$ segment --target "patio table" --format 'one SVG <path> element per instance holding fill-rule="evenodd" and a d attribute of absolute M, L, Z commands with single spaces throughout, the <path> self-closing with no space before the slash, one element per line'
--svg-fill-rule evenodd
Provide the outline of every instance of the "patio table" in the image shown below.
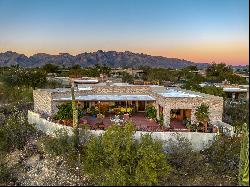
<path fill-rule="evenodd" d="M 123 120 L 119 119 L 111 119 L 111 122 L 117 123 L 118 124 L 123 123 Z"/>
<path fill-rule="evenodd" d="M 120 125 L 121 122 L 122 124 L 124 120 L 122 119 L 120 119 L 119 115 L 116 116 L 110 119 L 111 122 L 115 123 Z"/>

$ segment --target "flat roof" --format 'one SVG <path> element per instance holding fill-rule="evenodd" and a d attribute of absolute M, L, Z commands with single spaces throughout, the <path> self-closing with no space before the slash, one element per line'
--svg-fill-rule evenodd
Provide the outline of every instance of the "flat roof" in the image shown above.
<path fill-rule="evenodd" d="M 158 93 L 160 92 L 157 93 L 161 95 L 161 96 L 168 97 L 201 97 L 201 95 L 199 94 L 195 94 L 195 91 L 194 93 L 186 92 L 182 90 L 171 89 L 167 89 L 165 90 L 167 91 L 163 92 Z"/>
<path fill-rule="evenodd" d="M 194 92 L 194 91 L 176 88 L 170 87 L 166 87 L 155 85 L 139 85 L 139 86 L 152 88 L 151 89 L 152 93 L 155 93 L 163 97 L 170 98 L 181 98 L 181 97 L 185 98 L 204 97 L 219 97 L 212 95 L 198 92 Z M 104 97 L 108 98 L 108 100 L 114 100 L 114 98 L 117 98 L 117 100 L 129 100 L 125 98 L 130 98 L 130 100 L 149 100 L 155 100 L 155 98 L 151 97 L 151 94 L 148 94 L 146 98 L 144 98 L 147 95 L 140 95 L 124 93 L 107 93 L 99 94 L 99 96 L 98 95 L 98 93 L 96 94 L 93 93 L 93 97 L 97 97 L 96 100 L 98 100 L 98 97 L 103 98 Z M 63 92 L 68 92 L 71 90 L 68 88 L 58 88 L 56 89 L 39 89 L 37 90 L 52 92 L 56 93 Z M 79 85 L 78 88 L 79 89 L 75 88 L 75 92 L 83 90 L 92 90 L 96 88 L 96 86 L 89 85 L 85 84 L 87 85 Z M 118 84 L 117 88 L 119 89 L 119 87 L 123 87 Z M 133 98 L 137 96 L 139 97 L 134 99 Z M 142 96 L 143 99 L 138 98 Z M 128 85 L 131 86 L 137 86 L 135 85 Z M 126 84 L 124 87 L 128 87 Z M 246 90 L 248 89 L 244 89 L 242 90 Z M 101 85 L 104 86 L 106 85 Z"/>
<path fill-rule="evenodd" d="M 77 83 L 98 83 L 99 81 L 95 79 L 84 80 L 80 79 L 75 79 L 74 82 Z"/>
<path fill-rule="evenodd" d="M 223 88 L 223 91 L 226 92 L 247 92 L 247 89 L 240 88 L 234 87 L 230 87 L 232 88 L 229 87 L 227 88 Z"/>
<path fill-rule="evenodd" d="M 94 88 L 90 87 L 78 87 L 78 90 L 92 90 Z"/>
<path fill-rule="evenodd" d="M 148 95 L 83 95 L 81 96 L 75 96 L 76 100 L 83 101 L 153 101 L 156 99 Z M 53 99 L 55 101 L 71 101 L 72 99 L 72 97 L 59 97 L 61 98 Z"/>
<path fill-rule="evenodd" d="M 230 130 L 233 129 L 233 125 L 232 127 L 231 125 L 224 122 L 220 120 L 213 120 L 215 121 L 210 121 L 210 124 L 218 127 L 224 127 L 230 129 Z"/>

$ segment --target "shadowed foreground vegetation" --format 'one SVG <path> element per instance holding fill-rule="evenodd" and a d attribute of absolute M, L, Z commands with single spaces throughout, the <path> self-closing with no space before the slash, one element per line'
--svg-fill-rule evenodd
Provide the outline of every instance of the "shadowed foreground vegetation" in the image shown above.
<path fill-rule="evenodd" d="M 9 114 L 4 116 L 0 126 L 0 170 L 0 185 L 74 185 L 78 184 L 83 185 L 238 185 L 238 171 L 240 147 L 240 138 L 235 137 L 231 138 L 220 136 L 215 141 L 210 148 L 199 152 L 192 151 L 190 142 L 183 138 L 179 137 L 177 143 L 172 141 L 167 142 L 165 147 L 161 141 L 152 139 L 151 135 L 144 135 L 139 142 L 133 139 L 134 130 L 132 124 L 127 124 L 124 129 L 114 125 L 101 136 L 97 137 L 90 135 L 87 129 L 80 130 L 80 165 L 77 161 L 78 155 L 76 150 L 77 142 L 76 136 L 68 136 L 66 132 L 58 132 L 58 138 L 49 137 L 38 131 L 32 125 L 28 124 L 24 113 L 18 110 L 12 110 Z M 80 166 L 79 172 L 75 167 Z"/>

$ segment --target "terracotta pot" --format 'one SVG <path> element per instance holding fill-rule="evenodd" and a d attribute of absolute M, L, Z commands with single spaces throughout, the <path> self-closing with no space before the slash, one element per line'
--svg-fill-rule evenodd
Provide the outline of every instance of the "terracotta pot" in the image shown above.
<path fill-rule="evenodd" d="M 62 120 L 64 125 L 67 125 L 67 120 Z"/>

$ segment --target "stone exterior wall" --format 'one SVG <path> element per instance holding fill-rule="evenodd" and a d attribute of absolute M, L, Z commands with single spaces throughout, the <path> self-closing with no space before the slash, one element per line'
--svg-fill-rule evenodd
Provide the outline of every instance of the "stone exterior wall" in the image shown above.
<path fill-rule="evenodd" d="M 46 90 L 39 89 L 37 90 L 33 90 L 34 107 L 34 111 L 41 114 L 51 115 L 53 113 L 52 108 L 52 94 Z"/>
<path fill-rule="evenodd" d="M 157 94 L 153 94 L 153 95 L 156 99 L 155 106 L 158 110 L 159 105 L 163 107 L 163 116 L 164 126 L 165 126 L 169 127 L 170 123 L 170 113 L 171 109 L 191 109 L 191 123 L 194 123 L 196 119 L 194 114 L 197 108 L 198 107 L 203 103 L 207 104 L 209 107 L 209 118 L 211 121 L 216 120 L 222 120 L 223 108 L 223 98 L 221 97 L 206 95 L 204 95 L 204 97 L 182 97 L 173 98 L 175 97 L 167 98 L 166 98 Z M 159 116 L 158 112 L 156 116 Z"/>
<path fill-rule="evenodd" d="M 92 93 L 99 94 L 123 94 L 121 93 L 130 94 L 149 94 L 150 90 L 151 91 L 150 87 L 144 86 L 103 86 L 101 87 L 97 86 L 93 89 Z"/>
<path fill-rule="evenodd" d="M 58 91 L 54 90 L 46 89 L 37 89 L 39 90 L 34 90 L 33 94 L 34 102 L 34 111 L 36 112 L 43 113 L 48 115 L 52 115 L 57 112 L 57 108 L 56 106 L 61 102 L 54 101 L 52 102 L 53 99 L 57 99 L 63 97 L 71 97 L 71 90 L 69 89 L 58 89 Z M 147 86 L 98 86 L 92 85 L 90 86 L 94 88 L 91 90 L 79 90 L 75 91 L 75 96 L 94 94 L 140 94 L 144 95 L 145 94 L 149 94 L 151 90 L 151 88 Z"/>
<path fill-rule="evenodd" d="M 156 90 L 159 91 L 163 88 L 144 86 L 92 86 L 93 90 L 81 90 L 75 91 L 75 96 L 94 94 L 129 94 L 150 95 L 156 99 L 155 106 L 158 110 L 158 105 L 163 106 L 163 111 L 164 125 L 169 127 L 170 123 L 170 113 L 171 109 L 191 109 L 191 122 L 194 123 L 196 119 L 194 114 L 197 107 L 204 103 L 209 106 L 209 116 L 210 120 L 222 120 L 223 106 L 223 99 L 224 98 L 205 94 L 201 94 L 200 93 L 201 97 L 164 97 L 152 91 Z M 71 97 L 71 89 L 62 89 L 57 91 L 55 90 L 44 90 L 34 90 L 33 94 L 34 98 L 34 112 L 44 113 L 48 115 L 52 115 L 58 111 L 56 106 L 60 103 L 57 101 L 53 101 L 53 99 L 58 99 L 62 97 Z M 157 117 L 159 117 L 159 112 L 157 112 Z M 191 92 L 186 90 L 185 90 L 187 92 Z"/>

